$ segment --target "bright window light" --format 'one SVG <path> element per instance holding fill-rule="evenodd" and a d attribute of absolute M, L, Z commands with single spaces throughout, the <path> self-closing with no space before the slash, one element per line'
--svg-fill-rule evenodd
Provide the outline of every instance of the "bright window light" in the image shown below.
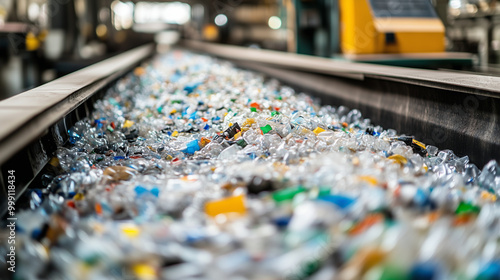
<path fill-rule="evenodd" d="M 268 24 L 271 29 L 279 29 L 281 26 L 281 19 L 279 17 L 275 16 L 271 16 L 268 21 Z"/>
<path fill-rule="evenodd" d="M 218 14 L 215 18 L 215 20 L 214 21 L 217 26 L 224 26 L 228 21 L 227 16 L 223 14 Z"/>
<path fill-rule="evenodd" d="M 134 3 L 130 2 L 125 3 L 120 1 L 113 1 L 111 5 L 112 15 L 112 23 L 116 30 L 127 29 L 131 28 L 133 24 Z"/>
<path fill-rule="evenodd" d="M 161 3 L 155 2 L 139 2 L 135 5 L 134 20 L 137 23 L 155 23 L 162 22 L 160 23 L 179 24 L 184 24 L 188 22 L 191 18 L 191 7 L 189 4 L 178 2 Z"/>

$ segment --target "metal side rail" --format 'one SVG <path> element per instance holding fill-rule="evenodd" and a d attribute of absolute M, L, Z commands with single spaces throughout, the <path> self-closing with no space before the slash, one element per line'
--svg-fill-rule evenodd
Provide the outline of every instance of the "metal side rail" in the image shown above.
<path fill-rule="evenodd" d="M 1 181 L 0 192 L 0 216 L 4 215 L 7 208 L 7 189 L 11 182 L 15 186 L 16 200 L 23 193 L 29 184 L 46 164 L 58 146 L 63 145 L 68 139 L 68 129 L 77 121 L 89 115 L 98 93 L 102 93 L 108 85 L 129 71 L 154 53 L 154 44 L 149 44 L 123 53 L 75 72 L 33 89 L 4 100 L 0 102 L 0 166 L 1 170 L 0 177 Z M 15 179 L 9 178 L 9 171 L 14 171 Z"/>
<path fill-rule="evenodd" d="M 460 156 L 468 155 L 471 161 L 480 168 L 491 159 L 500 160 L 500 77 L 493 77 L 447 71 L 426 70 L 348 62 L 295 54 L 189 41 L 185 41 L 180 45 L 192 50 L 217 56 L 232 61 L 240 67 L 261 72 L 292 86 L 296 89 L 320 97 L 323 103 L 338 106 L 342 105 L 360 110 L 364 116 L 371 119 L 373 124 L 395 129 L 399 132 L 414 136 L 419 140 L 427 144 L 434 145 L 441 149 L 451 149 Z"/>

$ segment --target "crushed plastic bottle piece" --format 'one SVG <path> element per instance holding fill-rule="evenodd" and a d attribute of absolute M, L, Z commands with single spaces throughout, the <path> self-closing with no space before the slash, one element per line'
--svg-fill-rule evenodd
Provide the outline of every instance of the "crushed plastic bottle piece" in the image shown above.
<path fill-rule="evenodd" d="M 198 140 L 192 140 L 192 141 L 187 143 L 187 148 L 183 150 L 184 153 L 191 154 L 191 155 L 195 153 L 195 152 L 200 150 L 201 148 Z"/>
<path fill-rule="evenodd" d="M 262 127 L 260 127 L 261 130 L 263 134 L 265 134 L 269 133 L 272 129 L 272 127 L 268 124 Z"/>
<path fill-rule="evenodd" d="M 319 133 L 326 131 L 322 128 L 318 127 L 313 130 L 313 131 L 316 135 L 321 134 Z"/>
<path fill-rule="evenodd" d="M 458 206 L 455 212 L 455 213 L 459 215 L 462 214 L 476 214 L 480 212 L 480 207 L 465 202 L 461 202 Z"/>
<path fill-rule="evenodd" d="M 124 234 L 130 238 L 135 238 L 139 236 L 140 232 L 140 230 L 136 225 L 132 224 L 125 224 L 121 226 L 121 230 Z"/>
<path fill-rule="evenodd" d="M 123 128 L 129 128 L 134 125 L 134 122 L 129 120 L 126 120 L 123 125 Z"/>
<path fill-rule="evenodd" d="M 136 277 L 141 280 L 150 280 L 157 279 L 157 275 L 156 270 L 155 268 L 148 264 L 137 264 L 132 267 L 132 271 L 134 272 L 135 277 Z"/>
<path fill-rule="evenodd" d="M 281 190 L 274 192 L 272 196 L 275 201 L 278 202 L 284 202 L 292 200 L 295 196 L 296 195 L 305 191 L 307 190 L 301 186 L 297 186 L 299 187 L 294 187 Z"/>
<path fill-rule="evenodd" d="M 104 170 L 103 175 L 108 177 L 110 180 L 115 181 L 127 180 L 131 179 L 134 175 L 135 174 L 135 170 L 131 168 L 124 166 L 110 166 L 112 167 L 108 167 Z"/>
<path fill-rule="evenodd" d="M 226 214 L 230 213 L 245 214 L 246 212 L 245 202 L 245 198 L 242 194 L 238 196 L 235 196 L 213 201 L 207 202 L 205 205 L 205 213 L 210 216 L 214 217 L 220 214 Z"/>
<path fill-rule="evenodd" d="M 352 205 L 356 200 L 353 198 L 345 196 L 339 195 L 324 195 L 317 198 L 320 200 L 329 202 L 334 204 L 340 208 L 343 209 L 345 209 Z"/>
<path fill-rule="evenodd" d="M 399 164 L 403 166 L 407 163 L 407 159 L 404 156 L 396 154 L 396 155 L 389 156 L 388 159 L 394 161 L 394 162 Z"/>

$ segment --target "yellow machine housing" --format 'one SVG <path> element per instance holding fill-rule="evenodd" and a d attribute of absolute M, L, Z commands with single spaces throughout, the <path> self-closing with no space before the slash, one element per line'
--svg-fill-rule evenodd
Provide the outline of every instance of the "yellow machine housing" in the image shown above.
<path fill-rule="evenodd" d="M 344 54 L 366 54 L 389 53 L 418 53 L 441 52 L 445 52 L 445 29 L 443 24 L 432 9 L 429 1 L 409 0 L 398 1 L 400 6 L 393 10 L 381 8 L 380 3 L 385 4 L 390 8 L 391 4 L 390 1 L 372 0 L 339 0 L 341 28 L 340 42 L 342 50 Z M 418 4 L 424 11 L 417 11 L 411 8 Z M 410 11 L 398 10 L 402 8 Z M 421 5 L 429 5 L 428 7 Z"/>

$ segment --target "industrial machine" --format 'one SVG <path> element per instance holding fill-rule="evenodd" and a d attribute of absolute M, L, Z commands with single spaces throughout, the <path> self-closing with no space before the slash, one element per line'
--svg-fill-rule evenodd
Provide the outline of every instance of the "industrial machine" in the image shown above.
<path fill-rule="evenodd" d="M 403 53 L 418 53 L 445 52 L 445 28 L 428 0 L 413 0 L 393 1 L 371 0 L 340 0 L 340 20 L 341 24 L 340 33 L 341 50 L 345 54 Z"/>
<path fill-rule="evenodd" d="M 296 32 L 295 41 L 297 53 L 328 57 L 332 57 L 336 59 L 379 64 L 436 69 L 440 68 L 467 69 L 473 65 L 473 58 L 472 54 L 446 52 L 445 26 L 430 1 L 426 0 L 408 0 L 398 1 L 376 0 L 339 0 L 306 1 L 296 0 L 295 4 Z"/>

